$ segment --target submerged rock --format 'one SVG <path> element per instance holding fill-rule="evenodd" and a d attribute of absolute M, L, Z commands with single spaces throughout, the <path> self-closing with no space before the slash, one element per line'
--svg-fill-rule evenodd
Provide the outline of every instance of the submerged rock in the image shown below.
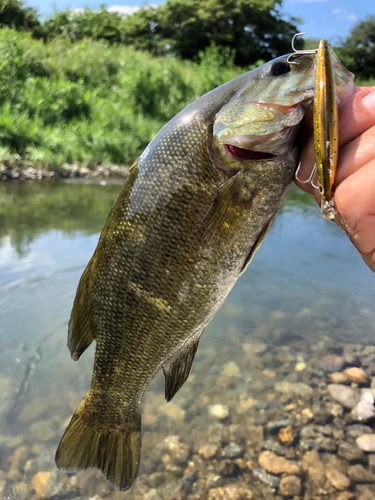
<path fill-rule="evenodd" d="M 332 485 L 334 488 L 341 491 L 346 490 L 350 487 L 350 479 L 346 476 L 337 470 L 335 469 L 328 469 L 326 472 L 326 476 L 328 480 Z"/>
<path fill-rule="evenodd" d="M 279 486 L 279 493 L 283 496 L 291 497 L 292 496 L 297 496 L 300 494 L 301 490 L 301 480 L 298 476 L 292 475 L 288 476 L 286 476 L 281 478 Z"/>
<path fill-rule="evenodd" d="M 295 475 L 300 473 L 299 467 L 285 458 L 277 456 L 276 454 L 270 451 L 265 451 L 260 454 L 258 459 L 259 463 L 263 469 L 270 473 L 275 475 L 279 475 L 284 473 L 290 475 Z"/>
<path fill-rule="evenodd" d="M 359 402 L 360 398 L 360 392 L 347 386 L 342 385 L 338 384 L 331 384 L 327 387 L 329 393 L 333 399 L 337 401 L 342 405 L 347 408 L 351 409 Z"/>
<path fill-rule="evenodd" d="M 357 446 L 362 450 L 368 452 L 375 452 L 375 434 L 366 434 L 359 436 L 356 440 Z"/>

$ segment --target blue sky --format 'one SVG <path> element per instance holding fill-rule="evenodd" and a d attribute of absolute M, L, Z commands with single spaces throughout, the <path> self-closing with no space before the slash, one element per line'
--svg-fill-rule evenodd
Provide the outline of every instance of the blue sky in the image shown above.
<path fill-rule="evenodd" d="M 349 33 L 352 27 L 360 20 L 364 19 L 367 15 L 371 14 L 375 15 L 375 0 L 283 0 L 283 13 L 302 18 L 304 22 L 300 25 L 301 31 L 308 31 L 308 36 L 320 39 L 325 38 L 333 42 L 340 37 L 346 37 Z M 93 9 L 97 9 L 101 3 L 105 3 L 109 10 L 119 10 L 125 12 L 130 12 L 139 6 L 143 4 L 143 0 L 108 0 L 107 2 L 94 0 L 27 0 L 27 5 L 38 8 L 39 13 L 44 15 L 51 12 L 55 9 L 62 10 L 68 7 L 73 8 L 79 8 L 87 5 Z M 157 0 L 151 0 L 150 3 L 162 3 Z"/>

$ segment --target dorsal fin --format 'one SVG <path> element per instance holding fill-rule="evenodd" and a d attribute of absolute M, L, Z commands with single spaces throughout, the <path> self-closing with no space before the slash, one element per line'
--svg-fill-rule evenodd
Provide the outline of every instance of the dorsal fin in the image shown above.
<path fill-rule="evenodd" d="M 90 290 L 91 286 L 90 281 L 92 258 L 86 268 L 81 277 L 77 290 L 69 322 L 68 335 L 68 347 L 72 357 L 75 361 L 79 359 L 80 355 L 86 350 L 95 338 L 90 323 L 91 309 Z"/>
<path fill-rule="evenodd" d="M 174 360 L 169 363 L 162 366 L 165 380 L 165 397 L 167 402 L 170 402 L 178 391 L 186 381 L 189 375 L 199 343 L 199 338 L 191 343 L 180 352 L 177 357 L 173 359 Z"/>

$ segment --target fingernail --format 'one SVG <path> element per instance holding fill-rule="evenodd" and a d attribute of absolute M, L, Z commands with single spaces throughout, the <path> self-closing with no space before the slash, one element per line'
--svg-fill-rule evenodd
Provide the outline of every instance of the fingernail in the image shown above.
<path fill-rule="evenodd" d="M 372 111 L 375 111 L 375 91 L 372 91 L 372 92 L 366 95 L 362 100 L 363 105 L 368 109 Z"/>

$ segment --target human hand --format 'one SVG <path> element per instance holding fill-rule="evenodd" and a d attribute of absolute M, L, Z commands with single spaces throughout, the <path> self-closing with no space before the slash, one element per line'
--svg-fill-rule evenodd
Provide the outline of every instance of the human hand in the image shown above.
<path fill-rule="evenodd" d="M 375 86 L 373 87 L 357 87 L 355 93 L 340 103 L 338 107 L 339 119 L 339 151 L 335 182 L 334 202 L 337 212 L 335 220 L 346 232 L 368 266 L 375 272 Z M 304 180 L 308 179 L 315 163 L 314 147 L 312 132 L 312 113 L 308 112 L 305 117 L 300 134 L 300 141 L 302 149 L 300 157 L 301 165 L 297 178 Z M 296 184 L 303 190 L 313 195 L 320 206 L 320 192 L 312 187 L 295 180 Z M 314 185 L 320 185 L 316 173 L 314 179 Z"/>

